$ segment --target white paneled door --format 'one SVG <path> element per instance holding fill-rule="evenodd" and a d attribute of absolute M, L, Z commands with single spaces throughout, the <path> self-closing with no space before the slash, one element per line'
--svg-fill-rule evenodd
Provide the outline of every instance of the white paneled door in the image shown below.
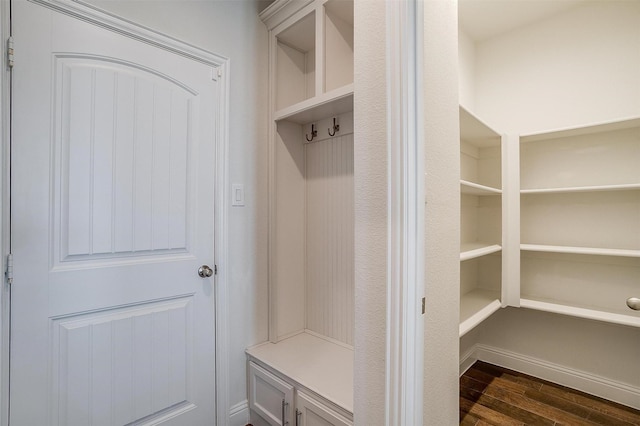
<path fill-rule="evenodd" d="M 219 89 L 215 67 L 42 6 L 20 0 L 11 2 L 16 55 L 13 72 L 12 137 L 12 247 L 14 262 L 11 308 L 10 422 L 12 426 L 157 424 L 193 426 L 215 424 L 215 394 L 214 277 L 199 277 L 200 265 L 214 266 L 214 161 Z"/>

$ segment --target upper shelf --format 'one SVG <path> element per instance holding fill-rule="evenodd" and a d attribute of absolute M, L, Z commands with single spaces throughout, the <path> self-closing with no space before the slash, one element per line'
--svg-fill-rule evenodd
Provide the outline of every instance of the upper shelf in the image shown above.
<path fill-rule="evenodd" d="M 635 184 L 621 184 L 607 185 L 589 186 L 569 187 L 547 188 L 526 189 L 522 189 L 520 194 L 533 194 L 556 193 L 583 192 L 597 192 L 612 191 L 635 190 L 640 189 L 640 182 Z"/>
<path fill-rule="evenodd" d="M 500 296 L 499 292 L 489 290 L 477 289 L 461 296 L 460 311 L 459 337 L 461 337 L 471 330 L 495 312 L 501 308 Z"/>
<path fill-rule="evenodd" d="M 274 119 L 276 121 L 286 120 L 300 124 L 305 124 L 334 115 L 339 115 L 353 110 L 353 83 L 312 98 L 300 102 L 275 112 Z"/>
<path fill-rule="evenodd" d="M 640 189 L 640 117 L 579 128 L 574 128 L 535 134 L 521 137 L 520 158 L 521 193 L 525 194 L 597 192 L 635 190 Z"/>
<path fill-rule="evenodd" d="M 502 250 L 502 246 L 495 244 L 473 243 L 462 243 L 461 246 L 460 260 L 463 261 L 472 259 L 494 253 L 498 252 Z"/>
<path fill-rule="evenodd" d="M 634 117 L 615 121 L 605 122 L 588 126 L 567 128 L 525 135 L 520 136 L 520 141 L 524 143 L 529 142 L 533 142 L 543 140 L 554 139 L 600 133 L 633 128 L 640 128 L 640 118 Z"/>
<path fill-rule="evenodd" d="M 460 180 L 460 189 L 461 193 L 465 194 L 485 196 L 492 195 L 499 195 L 503 192 L 499 189 L 475 183 L 464 180 Z"/>
<path fill-rule="evenodd" d="M 353 0 L 309 0 L 299 1 L 277 0 L 260 15 L 270 31 L 270 45 L 271 59 L 270 67 L 271 81 L 270 88 L 275 121 L 287 119 L 303 125 L 318 119 L 347 112 L 353 109 L 353 65 L 354 61 Z"/>
<path fill-rule="evenodd" d="M 549 245 L 531 244 L 521 244 L 521 250 L 526 251 L 531 251 L 555 253 L 578 254 L 591 255 L 606 256 L 629 257 L 640 257 L 640 250 L 619 249 L 599 248 L 584 247 L 562 246 Z"/>
<path fill-rule="evenodd" d="M 640 318 L 629 311 L 627 312 L 622 310 L 614 312 L 600 309 L 596 309 L 588 307 L 575 306 L 543 300 L 537 300 L 533 298 L 522 298 L 520 304 L 522 308 L 534 309 L 559 314 L 566 315 L 588 319 L 636 327 L 640 327 Z"/>

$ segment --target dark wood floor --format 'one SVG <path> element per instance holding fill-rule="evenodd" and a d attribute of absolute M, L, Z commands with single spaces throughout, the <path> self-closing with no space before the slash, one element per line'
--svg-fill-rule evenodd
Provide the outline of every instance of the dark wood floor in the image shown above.
<path fill-rule="evenodd" d="M 460 425 L 474 425 L 479 426 L 494 425 L 640 425 L 640 411 L 574 390 L 520 373 L 478 361 L 460 378 Z"/>

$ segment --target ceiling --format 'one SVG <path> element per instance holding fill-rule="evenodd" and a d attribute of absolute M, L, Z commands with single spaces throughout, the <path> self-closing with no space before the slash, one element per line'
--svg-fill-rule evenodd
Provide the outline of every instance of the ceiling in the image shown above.
<path fill-rule="evenodd" d="M 459 22 L 463 31 L 475 41 L 479 42 L 509 31 L 546 18 L 582 4 L 586 0 L 459 0 Z"/>

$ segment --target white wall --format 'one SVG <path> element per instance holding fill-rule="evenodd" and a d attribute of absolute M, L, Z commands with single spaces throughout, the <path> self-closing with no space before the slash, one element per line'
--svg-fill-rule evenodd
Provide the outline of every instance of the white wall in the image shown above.
<path fill-rule="evenodd" d="M 267 30 L 257 15 L 268 3 L 249 0 L 205 1 L 176 0 L 172 1 L 144 1 L 94 0 L 93 4 L 137 23 L 230 59 L 229 165 L 229 183 L 241 183 L 245 185 L 245 207 L 229 207 L 228 214 L 228 282 L 230 299 L 228 305 L 230 330 L 229 353 L 229 399 L 231 407 L 247 399 L 244 348 L 268 339 L 267 272 L 267 136 Z"/>
<path fill-rule="evenodd" d="M 476 113 L 502 132 L 521 134 L 611 120 L 640 113 L 640 1 L 601 1 L 591 2 L 553 17 L 477 44 L 475 68 L 476 76 L 475 87 Z"/>
<path fill-rule="evenodd" d="M 640 2 L 591 2 L 551 18 L 476 44 L 475 55 L 475 89 L 476 113 L 501 132 L 522 134 L 640 115 Z M 637 373 L 640 356 L 640 329 L 527 310 L 507 309 L 497 313 L 461 342 L 461 353 L 465 352 L 473 343 L 479 342 L 583 371 L 612 380 L 617 380 L 640 387 L 640 377 Z"/>
<path fill-rule="evenodd" d="M 357 0 L 354 4 L 354 136 L 354 165 L 355 267 L 354 402 L 354 421 L 356 425 L 385 425 L 386 344 L 387 282 L 388 258 L 387 254 L 388 234 L 388 170 L 387 125 L 387 97 L 384 72 L 387 66 L 384 53 L 386 12 L 384 0 Z M 380 73 L 370 73 L 372 69 L 382 70 Z M 371 28 L 379 29 L 371 32 Z"/>
<path fill-rule="evenodd" d="M 638 361 L 640 357 L 640 330 L 636 328 L 536 311 L 527 309 L 507 308 L 496 313 L 479 327 L 476 338 L 484 344 L 553 363 L 629 385 L 640 388 L 640 374 L 638 374 Z"/>
<path fill-rule="evenodd" d="M 459 94 L 460 104 L 470 111 L 475 111 L 475 80 L 476 76 L 475 65 L 476 57 L 475 48 L 475 42 L 460 28 L 458 32 L 458 36 L 459 44 L 458 48 L 459 76 Z"/>
<path fill-rule="evenodd" d="M 458 423 L 458 366 L 456 354 L 458 353 L 459 291 L 460 198 L 459 193 L 460 160 L 459 147 L 458 62 L 457 3 L 448 1 L 424 2 L 424 117 L 425 185 L 426 202 L 425 211 L 425 286 L 426 306 L 424 342 L 424 395 L 423 416 L 425 425 L 450 425 Z"/>

